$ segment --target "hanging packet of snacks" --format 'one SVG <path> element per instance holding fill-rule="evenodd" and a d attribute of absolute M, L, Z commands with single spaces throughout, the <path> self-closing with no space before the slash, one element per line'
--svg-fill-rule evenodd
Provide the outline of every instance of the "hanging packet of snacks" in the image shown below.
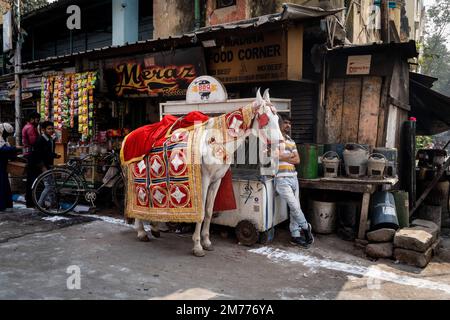
<path fill-rule="evenodd" d="M 64 128 L 66 128 L 70 127 L 70 106 L 71 102 L 70 98 L 71 94 L 71 75 L 66 75 L 64 78 L 64 85 L 61 91 L 62 99 L 62 123 Z"/>
<path fill-rule="evenodd" d="M 50 111 L 51 91 L 52 93 L 51 87 L 53 83 L 52 78 L 50 77 L 44 77 L 42 78 L 41 87 L 41 101 L 40 112 L 41 118 L 45 120 L 49 120 L 51 117 Z"/>
<path fill-rule="evenodd" d="M 88 75 L 88 84 L 87 82 L 88 88 L 88 100 L 89 108 L 88 106 L 89 114 L 89 135 L 91 138 L 94 134 L 93 130 L 94 126 L 94 92 L 95 86 L 97 79 L 97 73 L 95 72 L 89 72 Z"/>
<path fill-rule="evenodd" d="M 80 74 L 78 81 L 78 92 L 79 112 L 78 116 L 79 124 L 79 131 L 82 135 L 82 140 L 84 141 L 88 139 L 89 133 L 89 110 L 87 84 L 87 75 L 87 73 Z"/>
<path fill-rule="evenodd" d="M 54 81 L 53 98 L 53 119 L 54 125 L 56 132 L 59 128 L 59 124 L 61 117 L 61 108 L 60 95 L 60 91 L 61 81 L 60 76 L 56 76 Z"/>
<path fill-rule="evenodd" d="M 74 128 L 75 124 L 75 113 L 77 102 L 76 104 L 75 97 L 75 92 L 74 88 L 75 76 L 73 73 L 71 76 L 70 74 L 70 78 L 69 95 L 68 93 L 69 99 L 69 114 L 70 112 L 69 126 L 70 128 Z"/>

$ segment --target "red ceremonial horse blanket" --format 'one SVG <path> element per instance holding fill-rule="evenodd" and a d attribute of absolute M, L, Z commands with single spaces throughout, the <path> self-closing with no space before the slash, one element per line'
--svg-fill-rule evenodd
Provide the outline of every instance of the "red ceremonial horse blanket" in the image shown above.
<path fill-rule="evenodd" d="M 205 127 L 204 123 L 208 120 L 207 116 L 199 112 L 193 112 L 180 119 L 173 116 L 166 116 L 160 123 L 145 126 L 134 131 L 127 136 L 123 144 L 121 152 L 121 158 L 127 180 L 126 216 L 143 220 L 169 222 L 201 222 L 203 208 L 202 197 L 201 161 L 200 146 Z M 249 125 L 250 118 L 248 113 L 241 110 L 215 118 L 215 127 L 220 128 L 224 133 L 225 140 L 236 139 L 235 131 L 244 132 Z M 232 186 L 231 171 L 222 180 L 213 211 L 223 211 L 236 209 L 236 203 Z M 238 123 L 241 128 L 235 128 Z"/>

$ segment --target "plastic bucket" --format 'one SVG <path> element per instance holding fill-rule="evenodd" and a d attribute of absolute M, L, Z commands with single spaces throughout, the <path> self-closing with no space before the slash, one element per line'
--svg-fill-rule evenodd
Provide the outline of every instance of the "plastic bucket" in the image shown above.
<path fill-rule="evenodd" d="M 312 226 L 314 232 L 321 234 L 330 234 L 334 232 L 336 225 L 336 219 L 337 215 L 336 212 L 337 204 L 333 202 L 323 202 L 311 200 L 312 214 L 310 218 L 310 222 Z"/>

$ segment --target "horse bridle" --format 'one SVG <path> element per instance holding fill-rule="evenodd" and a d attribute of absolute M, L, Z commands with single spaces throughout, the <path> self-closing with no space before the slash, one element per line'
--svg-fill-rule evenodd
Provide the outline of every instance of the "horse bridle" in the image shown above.
<path fill-rule="evenodd" d="M 265 134 L 263 130 L 269 123 L 270 120 L 268 115 L 265 113 L 260 114 L 258 111 L 261 106 L 257 107 L 259 108 L 255 108 L 255 116 L 253 120 L 254 121 L 258 121 L 258 127 L 265 140 L 266 141 L 264 141 L 266 145 L 271 145 L 272 143 L 271 142 Z M 271 112 L 275 115 L 278 113 L 272 104 L 271 104 L 266 107 L 269 107 Z M 253 124 L 252 122 L 252 126 L 253 128 Z"/>

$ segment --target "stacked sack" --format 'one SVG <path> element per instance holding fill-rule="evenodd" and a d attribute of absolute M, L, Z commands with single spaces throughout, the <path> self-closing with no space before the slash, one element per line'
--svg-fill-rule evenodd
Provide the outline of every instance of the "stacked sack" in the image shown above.
<path fill-rule="evenodd" d="M 377 259 L 381 258 L 390 259 L 394 259 L 400 263 L 422 268 L 425 268 L 434 256 L 438 254 L 440 244 L 439 229 L 435 223 L 430 221 L 417 219 L 411 223 L 411 227 L 400 229 L 397 231 L 393 229 L 381 229 L 367 233 L 368 244 L 366 246 L 365 251 L 367 256 Z"/>
<path fill-rule="evenodd" d="M 394 247 L 393 241 L 397 230 L 392 229 L 385 228 L 377 230 L 367 233 L 367 238 L 369 242 L 366 247 L 366 252 L 367 256 L 377 259 L 380 258 L 384 258 L 388 259 L 393 257 Z"/>
<path fill-rule="evenodd" d="M 439 227 L 434 222 L 418 219 L 411 222 L 411 227 L 402 229 L 396 232 L 394 239 L 394 258 L 401 263 L 423 268 L 427 266 L 433 256 L 438 254 L 440 241 L 439 234 Z"/>

